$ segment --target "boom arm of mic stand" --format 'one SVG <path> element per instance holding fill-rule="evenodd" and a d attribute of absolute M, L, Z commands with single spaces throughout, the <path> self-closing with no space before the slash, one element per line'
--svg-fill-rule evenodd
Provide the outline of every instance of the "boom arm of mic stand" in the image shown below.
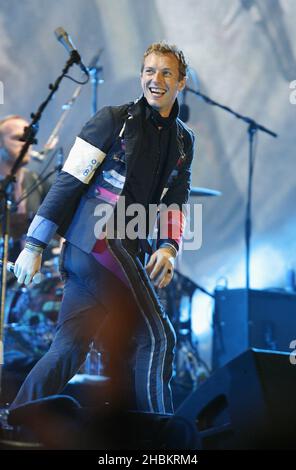
<path fill-rule="evenodd" d="M 36 113 L 31 114 L 32 121 L 29 126 L 25 129 L 24 136 L 25 142 L 16 161 L 13 166 L 11 172 L 3 181 L 1 185 L 0 197 L 5 200 L 2 226 L 4 243 L 1 259 L 2 263 L 1 270 L 1 294 L 0 327 L 0 364 L 3 363 L 3 340 L 5 305 L 6 289 L 6 272 L 8 256 L 9 221 L 11 203 L 9 200 L 8 192 L 10 185 L 15 179 L 15 175 L 19 167 L 31 144 L 36 143 L 35 137 L 38 130 L 38 124 L 44 110 L 51 99 L 58 89 L 60 83 L 72 65 L 78 61 L 78 58 L 74 50 L 65 65 L 61 75 L 56 79 L 55 83 L 49 85 L 50 93 L 46 99 L 39 107 Z M 0 392 L 1 390 L 2 383 L 1 370 L 1 364 L 0 365 Z"/>
<path fill-rule="evenodd" d="M 232 114 L 239 119 L 243 120 L 243 121 L 259 130 L 268 134 L 275 138 L 279 136 L 277 134 L 258 123 L 252 119 L 248 117 L 238 113 L 231 109 L 231 108 L 221 104 L 213 100 L 207 96 L 189 87 L 186 87 L 186 90 L 191 93 L 201 97 L 205 102 L 211 105 L 216 106 Z"/>
<path fill-rule="evenodd" d="M 63 70 L 61 75 L 57 78 L 54 84 L 49 85 L 50 92 L 48 96 L 44 102 L 40 105 L 36 113 L 31 113 L 32 121 L 30 124 L 25 130 L 25 134 L 23 138 L 26 141 L 13 167 L 9 176 L 14 175 L 19 167 L 30 145 L 36 143 L 35 137 L 37 133 L 38 129 L 38 124 L 41 118 L 43 112 L 46 107 L 53 96 L 57 91 L 62 80 L 67 74 L 71 66 L 78 61 L 77 55 L 74 53 L 77 51 L 73 51 L 70 56 Z"/>
<path fill-rule="evenodd" d="M 44 149 L 49 148 L 56 139 L 58 139 L 58 135 L 62 128 L 64 124 L 65 120 L 80 94 L 82 89 L 82 85 L 78 85 L 74 91 L 71 98 L 62 106 L 63 111 L 58 121 L 50 135 L 45 145 L 44 144 Z M 92 73 L 95 68 L 97 72 L 102 70 L 102 67 L 96 67 L 96 63 L 99 59 L 102 52 L 101 48 L 96 55 L 92 60 L 88 67 L 91 77 L 93 77 Z"/>

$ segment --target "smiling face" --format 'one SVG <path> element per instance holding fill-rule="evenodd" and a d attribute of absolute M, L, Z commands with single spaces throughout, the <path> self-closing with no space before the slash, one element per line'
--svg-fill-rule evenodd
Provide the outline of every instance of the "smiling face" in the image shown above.
<path fill-rule="evenodd" d="M 184 87 L 186 82 L 186 78 L 179 79 L 179 64 L 177 59 L 172 53 L 165 54 L 153 52 L 145 58 L 143 70 L 141 76 L 141 83 L 144 95 L 149 104 L 155 109 L 164 117 L 168 117 L 178 94 Z"/>

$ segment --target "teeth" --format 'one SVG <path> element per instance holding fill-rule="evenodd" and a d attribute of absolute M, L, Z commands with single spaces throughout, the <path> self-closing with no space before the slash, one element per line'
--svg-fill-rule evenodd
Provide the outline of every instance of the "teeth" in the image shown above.
<path fill-rule="evenodd" d="M 163 94 L 166 92 L 162 90 L 157 88 L 152 88 L 151 86 L 150 91 L 153 93 L 159 94 Z"/>

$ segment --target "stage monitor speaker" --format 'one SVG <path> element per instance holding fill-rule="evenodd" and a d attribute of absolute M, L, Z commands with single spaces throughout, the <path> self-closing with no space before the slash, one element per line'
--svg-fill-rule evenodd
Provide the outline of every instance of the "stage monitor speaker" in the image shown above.
<path fill-rule="evenodd" d="M 106 404 L 97 403 L 97 407 L 82 407 L 78 401 L 67 395 L 55 395 L 46 398 L 35 400 L 9 410 L 0 411 L 0 450 L 20 449 L 65 450 L 75 449 L 80 450 L 106 450 L 165 449 L 167 435 L 166 426 L 172 415 L 167 414 L 121 410 Z M 186 425 L 181 427 L 178 423 L 178 427 L 169 426 L 170 436 L 178 434 L 178 440 L 185 447 L 192 442 L 191 434 Z"/>
<path fill-rule="evenodd" d="M 276 291 L 234 289 L 228 290 L 216 290 L 215 297 L 215 309 L 213 323 L 212 369 L 214 370 L 224 365 L 249 348 L 255 348 L 278 351 L 290 351 L 290 344 L 296 337 L 296 294 Z"/>
<path fill-rule="evenodd" d="M 195 391 L 185 400 L 176 412 L 170 424 L 174 429 L 179 421 L 189 429 L 196 432 L 195 442 L 191 444 L 191 448 L 206 450 L 211 449 L 296 449 L 295 437 L 296 433 L 296 365 L 291 365 L 288 353 L 250 349 L 216 371 Z M 179 444 L 171 441 L 171 448 Z"/>

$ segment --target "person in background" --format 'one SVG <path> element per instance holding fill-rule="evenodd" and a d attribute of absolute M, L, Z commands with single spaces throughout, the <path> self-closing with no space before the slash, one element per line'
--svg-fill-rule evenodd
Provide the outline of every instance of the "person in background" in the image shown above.
<path fill-rule="evenodd" d="M 30 155 L 31 149 L 29 148 L 16 175 L 16 182 L 13 186 L 11 198 L 13 203 L 11 222 L 11 232 L 12 240 L 10 246 L 10 261 L 14 261 L 21 250 L 21 239 L 25 234 L 31 221 L 36 213 L 49 188 L 44 184 L 38 186 L 38 177 L 36 173 L 26 168 L 30 161 Z M 4 179 L 10 172 L 25 142 L 20 140 L 24 133 L 24 128 L 30 124 L 22 117 L 18 115 L 8 115 L 0 120 L 0 179 Z M 36 185 L 34 191 L 27 196 L 29 197 L 24 197 L 29 190 Z"/>
<path fill-rule="evenodd" d="M 56 335 L 50 349 L 30 372 L 11 406 L 12 409 L 31 401 L 59 393 L 84 362 L 94 336 L 101 332 L 108 355 L 106 370 L 109 380 L 109 401 L 113 408 L 139 410 L 147 412 L 173 413 L 173 406 L 170 386 L 175 343 L 175 333 L 154 289 L 168 286 L 173 276 L 174 264 L 184 232 L 185 216 L 183 206 L 189 197 L 191 164 L 194 152 L 194 134 L 178 117 L 179 109 L 177 95 L 185 87 L 187 66 L 183 53 L 175 46 L 162 42 L 150 45 L 144 54 L 141 71 L 142 96 L 134 102 L 103 108 L 85 125 L 76 140 L 62 170 L 40 207 L 28 230 L 25 247 L 16 261 L 15 274 L 19 283 L 29 284 L 34 274 L 40 270 L 43 251 L 56 231 L 66 239 L 61 257 L 61 271 L 65 281 L 65 286 Z M 120 213 L 120 202 L 124 196 L 126 208 L 136 203 L 147 213 L 152 205 L 166 204 L 168 210 L 160 213 L 160 221 L 165 220 L 165 230 L 160 230 L 154 252 L 150 251 L 146 231 L 140 227 L 145 217 L 139 223 L 137 238 L 130 237 L 127 230 L 129 218 Z M 125 223 L 126 234 L 115 226 L 115 236 L 110 236 L 108 220 L 102 229 L 98 229 L 98 211 L 107 204 Z M 150 261 L 145 266 L 145 255 Z"/>

